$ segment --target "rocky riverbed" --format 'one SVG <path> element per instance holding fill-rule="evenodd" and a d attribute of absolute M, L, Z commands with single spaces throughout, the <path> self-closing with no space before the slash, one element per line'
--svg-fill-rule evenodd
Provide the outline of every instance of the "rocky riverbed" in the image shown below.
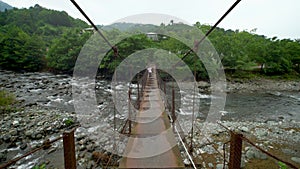
<path fill-rule="evenodd" d="M 51 140 L 61 135 L 67 129 L 77 127 L 75 134 L 76 140 L 76 154 L 79 168 L 94 168 L 98 159 L 100 163 L 99 168 L 107 163 L 111 154 L 108 150 L 112 150 L 113 144 L 111 137 L 92 137 L 98 131 L 109 131 L 113 126 L 113 111 L 110 83 L 105 80 L 98 79 L 93 87 L 97 96 L 96 103 L 101 115 L 102 123 L 97 128 L 87 127 L 81 123 L 74 108 L 74 100 L 72 96 L 73 77 L 66 75 L 56 75 L 48 73 L 17 73 L 5 71 L 0 71 L 1 88 L 14 93 L 19 103 L 17 111 L 7 114 L 1 114 L 0 127 L 0 164 L 21 155 L 35 147 L 41 146 L 46 139 Z M 238 81 L 234 82 L 229 82 L 227 87 L 228 97 L 221 123 L 244 134 L 263 148 L 291 162 L 299 167 L 300 149 L 300 97 L 299 93 L 300 89 L 299 81 L 289 82 L 284 81 L 276 82 L 268 80 L 260 80 L 246 83 Z M 223 145 L 229 138 L 228 132 L 218 124 L 209 124 L 210 130 L 207 136 L 210 143 L 204 140 L 199 131 L 194 138 L 196 148 L 194 152 L 196 156 L 207 157 L 208 161 L 200 165 L 205 168 L 222 168 L 223 160 L 219 153 L 223 154 Z M 40 151 L 16 163 L 12 168 L 25 169 L 40 165 L 47 164 L 47 168 L 63 168 L 63 158 L 62 141 L 59 141 L 46 150 Z M 246 169 L 258 160 L 261 164 L 271 159 L 246 143 L 243 149 L 243 165 Z M 125 114 L 116 113 L 117 121 L 117 129 L 121 128 L 126 119 Z M 209 106 L 210 95 L 204 94 L 198 97 L 204 100 L 204 108 L 200 110 L 205 112 Z M 202 93 L 209 93 L 209 85 L 201 81 L 198 88 L 207 90 Z M 256 108 L 254 113 L 246 112 L 247 105 L 251 107 L 259 106 L 260 112 Z M 201 129 L 203 122 L 202 115 L 199 115 L 196 125 Z M 182 155 L 186 164 L 190 164 L 182 148 Z M 118 162 L 120 156 L 114 154 L 111 161 Z M 119 149 L 124 149 L 125 142 L 118 145 Z M 191 104 L 191 100 L 186 99 L 184 104 Z M 125 88 L 125 85 L 119 85 L 118 88 Z M 274 166 L 278 166 L 278 162 L 273 162 Z M 271 101 L 274 104 L 266 104 Z"/>

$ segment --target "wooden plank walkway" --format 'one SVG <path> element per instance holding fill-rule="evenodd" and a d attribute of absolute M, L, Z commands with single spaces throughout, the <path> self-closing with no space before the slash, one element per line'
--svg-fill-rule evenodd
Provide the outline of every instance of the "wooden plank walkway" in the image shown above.
<path fill-rule="evenodd" d="M 179 149 L 176 143 L 175 137 L 172 129 L 170 125 L 169 119 L 167 115 L 164 110 L 165 108 L 161 98 L 160 91 L 158 87 L 156 70 L 152 67 L 152 73 L 149 73 L 147 80 L 146 86 L 144 90 L 143 97 L 138 114 L 137 113 L 136 122 L 131 133 L 131 137 L 128 142 L 125 150 L 124 155 L 119 164 L 119 168 L 184 168 L 184 166 L 180 153 Z"/>

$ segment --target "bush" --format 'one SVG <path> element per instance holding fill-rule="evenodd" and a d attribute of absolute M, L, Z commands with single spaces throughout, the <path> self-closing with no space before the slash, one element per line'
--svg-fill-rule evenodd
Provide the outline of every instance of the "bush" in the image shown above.
<path fill-rule="evenodd" d="M 43 165 L 34 166 L 32 169 L 46 169 L 46 164 L 41 164 Z"/>
<path fill-rule="evenodd" d="M 3 90 L 0 90 L 0 112 L 7 112 L 11 111 L 13 107 L 12 106 L 15 102 L 15 96 L 13 94 Z"/>
<path fill-rule="evenodd" d="M 68 127 L 74 124 L 74 121 L 71 119 L 66 119 L 65 121 L 64 119 L 64 124 Z"/>

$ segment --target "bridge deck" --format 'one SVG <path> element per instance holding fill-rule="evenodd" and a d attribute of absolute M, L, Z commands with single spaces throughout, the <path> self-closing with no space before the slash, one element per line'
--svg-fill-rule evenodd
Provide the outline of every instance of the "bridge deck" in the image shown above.
<path fill-rule="evenodd" d="M 161 98 L 160 91 L 158 88 L 156 73 L 156 70 L 153 70 L 153 72 L 149 74 L 143 96 L 139 111 L 136 118 L 136 122 L 133 129 L 132 128 L 131 137 L 128 142 L 124 153 L 124 157 L 120 160 L 119 168 L 184 168 L 184 164 L 183 164 L 179 149 L 176 143 L 174 134 L 170 125 L 168 117 L 164 110 L 165 108 Z"/>

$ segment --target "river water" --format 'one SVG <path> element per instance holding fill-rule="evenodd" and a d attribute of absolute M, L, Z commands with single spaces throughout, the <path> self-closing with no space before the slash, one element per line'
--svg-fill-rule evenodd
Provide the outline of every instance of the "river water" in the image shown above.
<path fill-rule="evenodd" d="M 237 121 L 265 121 L 291 120 L 300 121 L 300 92 L 271 92 L 267 91 L 260 93 L 235 93 L 227 95 L 225 111 L 229 113 L 225 115 L 224 119 L 229 119 Z"/>
<path fill-rule="evenodd" d="M 227 93 L 225 109 L 221 112 L 223 120 L 238 121 L 257 121 L 261 122 L 271 120 L 275 121 L 282 120 L 291 120 L 300 121 L 300 91 L 266 91 L 254 92 L 232 93 Z M 74 101 L 72 97 L 72 77 L 67 75 L 55 75 L 48 73 L 28 73 L 22 74 L 4 71 L 0 72 L 1 88 L 13 92 L 17 97 L 17 99 L 22 101 L 25 106 L 29 106 L 36 104 L 43 106 L 63 109 L 70 112 L 74 111 Z M 105 80 L 98 80 L 95 85 L 96 97 L 97 95 L 98 108 L 102 109 L 108 105 L 111 105 L 112 101 L 110 85 L 110 82 Z M 197 99 L 200 99 L 200 111 L 198 115 L 201 117 L 205 117 L 208 112 L 212 96 L 205 94 L 199 93 Z M 176 106 L 179 113 L 182 113 L 179 108 L 182 107 L 192 107 L 192 100 L 191 93 L 185 93 L 185 95 L 181 93 L 182 99 L 178 97 Z M 123 84 L 116 86 L 120 89 L 126 89 L 127 86 Z M 192 113 L 190 112 L 182 112 L 185 113 Z"/>

